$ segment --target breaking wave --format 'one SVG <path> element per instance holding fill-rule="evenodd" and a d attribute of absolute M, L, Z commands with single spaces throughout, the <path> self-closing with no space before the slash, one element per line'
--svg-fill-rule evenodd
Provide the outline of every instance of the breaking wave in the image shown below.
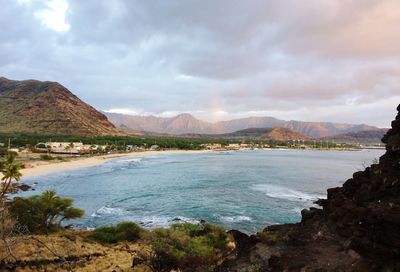
<path fill-rule="evenodd" d="M 222 216 L 220 219 L 225 222 L 239 222 L 248 221 L 252 221 L 252 218 L 248 216 L 238 215 L 240 216 Z"/>
<path fill-rule="evenodd" d="M 116 215 L 120 216 L 124 214 L 124 211 L 122 209 L 118 208 L 106 207 L 108 206 L 104 206 L 100 208 L 90 216 L 95 217 L 99 217 L 103 215 Z"/>
<path fill-rule="evenodd" d="M 272 198 L 276 198 L 289 200 L 294 201 L 314 201 L 320 198 L 325 198 L 325 196 L 320 194 L 311 194 L 291 189 L 281 186 L 269 184 L 259 184 L 251 186 L 251 189 L 265 193 L 268 196 Z"/>

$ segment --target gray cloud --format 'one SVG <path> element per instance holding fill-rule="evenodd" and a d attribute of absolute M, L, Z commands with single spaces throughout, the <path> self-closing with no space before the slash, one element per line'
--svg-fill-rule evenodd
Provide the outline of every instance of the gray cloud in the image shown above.
<path fill-rule="evenodd" d="M 388 126 L 400 97 L 400 37 L 397 33 L 400 25 L 400 5 L 397 0 L 348 0 L 345 5 L 339 0 L 284 1 L 240 0 L 144 1 L 69 0 L 15 1 L 0 0 L 0 70 L 0 75 L 16 79 L 32 78 L 59 81 L 84 100 L 100 109 L 128 109 L 141 113 L 166 114 L 189 111 L 204 119 L 239 117 L 250 115 L 273 114 L 279 118 L 368 123 L 383 126 Z M 51 18 L 51 12 L 61 4 L 68 4 L 64 22 L 59 14 Z M 43 11 L 50 12 L 50 24 L 43 21 Z"/>

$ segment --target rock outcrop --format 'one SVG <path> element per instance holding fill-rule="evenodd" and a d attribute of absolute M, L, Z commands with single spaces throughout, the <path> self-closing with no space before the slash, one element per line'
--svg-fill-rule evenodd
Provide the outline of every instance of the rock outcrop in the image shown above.
<path fill-rule="evenodd" d="M 400 104 L 397 117 L 392 123 L 392 127 L 381 140 L 386 144 L 386 152 L 380 159 L 378 164 L 371 165 L 364 170 L 356 173 L 340 187 L 328 189 L 327 199 L 316 201 L 323 209 L 311 208 L 302 211 L 302 221 L 297 224 L 292 224 L 269 226 L 255 236 L 246 237 L 236 234 L 240 239 L 240 244 L 246 244 L 246 252 L 241 251 L 236 257 L 226 261 L 221 266 L 220 271 L 400 271 Z"/>

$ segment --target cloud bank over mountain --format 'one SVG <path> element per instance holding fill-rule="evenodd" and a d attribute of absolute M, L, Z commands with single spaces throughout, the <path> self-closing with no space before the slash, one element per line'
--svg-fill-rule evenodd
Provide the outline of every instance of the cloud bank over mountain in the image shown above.
<path fill-rule="evenodd" d="M 167 1 L 45 0 L 41 1 L 25 0 L 12 1 L 0 0 L 0 27 L 0 75 L 15 79 L 57 80 L 74 91 L 82 99 L 100 109 L 147 115 L 171 116 L 183 112 L 188 112 L 200 118 L 213 121 L 252 116 L 273 116 L 284 119 L 299 119 L 309 121 L 329 121 L 389 126 L 392 108 L 400 101 L 400 36 L 396 34 L 400 25 L 400 3 L 395 0 L 354 0 L 344 4 L 338 0 L 284 1 L 240 0 Z"/>

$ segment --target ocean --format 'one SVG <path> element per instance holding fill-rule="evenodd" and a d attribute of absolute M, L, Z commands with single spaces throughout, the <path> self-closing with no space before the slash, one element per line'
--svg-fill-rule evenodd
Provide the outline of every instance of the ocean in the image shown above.
<path fill-rule="evenodd" d="M 181 222 L 198 222 L 202 220 L 231 229 L 237 229 L 247 233 L 254 233 L 267 225 L 299 222 L 301 218 L 300 211 L 305 208 L 313 206 L 313 202 L 319 198 L 326 198 L 327 188 L 341 186 L 355 171 L 362 170 L 383 154 L 384 150 L 340 151 L 295 150 L 272 150 L 258 150 L 180 154 L 167 152 L 160 155 L 130 158 L 129 157 L 113 159 L 97 166 L 72 170 L 24 179 L 25 183 L 32 185 L 35 191 L 21 192 L 19 196 L 28 196 L 48 190 L 54 190 L 61 196 L 74 199 L 74 205 L 85 210 L 84 217 L 69 222 L 77 229 L 90 229 L 100 226 L 114 224 L 123 221 L 133 221 L 147 228 L 162 227 Z"/>

